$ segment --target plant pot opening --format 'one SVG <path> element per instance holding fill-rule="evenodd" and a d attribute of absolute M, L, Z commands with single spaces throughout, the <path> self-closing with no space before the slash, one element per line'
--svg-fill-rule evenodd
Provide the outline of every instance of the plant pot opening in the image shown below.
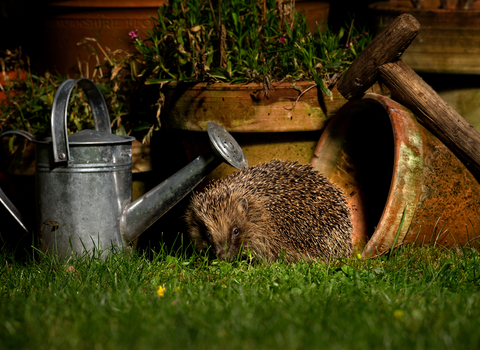
<path fill-rule="evenodd" d="M 392 127 L 387 111 L 379 104 L 372 100 L 342 110 L 349 113 L 340 112 L 330 123 L 325 131 L 329 134 L 321 137 L 322 147 L 321 154 L 314 166 L 322 173 L 342 188 L 348 199 L 352 212 L 352 218 L 354 222 L 354 244 L 358 247 L 355 249 L 359 252 L 372 236 L 381 218 L 390 191 L 394 162 L 394 143 Z"/>

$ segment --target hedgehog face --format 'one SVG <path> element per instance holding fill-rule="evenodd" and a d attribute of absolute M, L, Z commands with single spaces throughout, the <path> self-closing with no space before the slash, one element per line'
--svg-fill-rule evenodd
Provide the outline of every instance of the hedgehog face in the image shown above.
<path fill-rule="evenodd" d="M 214 209 L 210 208 L 206 211 L 193 209 L 190 213 L 187 213 L 187 222 L 190 222 L 189 232 L 190 236 L 195 243 L 197 250 L 204 250 L 208 248 L 218 258 L 231 261 L 238 258 L 241 254 L 242 250 L 246 245 L 246 238 L 248 237 L 247 226 L 247 219 L 248 203 L 245 198 L 235 199 L 230 198 Z"/>
<path fill-rule="evenodd" d="M 240 257 L 244 242 L 244 231 L 240 224 L 231 223 L 230 225 L 220 228 L 214 228 L 210 231 L 207 231 L 207 235 L 210 243 L 211 248 L 217 258 L 232 261 Z"/>
<path fill-rule="evenodd" d="M 246 231 L 248 203 L 244 197 L 239 199 L 232 199 L 228 201 L 222 206 L 216 210 L 211 212 L 209 218 L 205 222 L 204 238 L 209 244 L 212 250 L 218 258 L 231 261 L 239 258 L 245 245 L 245 240 L 248 234 Z"/>

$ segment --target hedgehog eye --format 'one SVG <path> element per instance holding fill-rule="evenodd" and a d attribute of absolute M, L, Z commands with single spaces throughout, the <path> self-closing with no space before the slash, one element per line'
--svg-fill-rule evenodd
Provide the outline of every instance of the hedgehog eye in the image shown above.
<path fill-rule="evenodd" d="M 235 237 L 236 236 L 240 233 L 240 230 L 236 227 L 234 227 L 232 231 L 232 233 Z"/>
<path fill-rule="evenodd" d="M 208 231 L 206 231 L 205 234 L 206 239 L 209 241 L 211 240 L 211 236 L 212 237 L 210 232 Z"/>

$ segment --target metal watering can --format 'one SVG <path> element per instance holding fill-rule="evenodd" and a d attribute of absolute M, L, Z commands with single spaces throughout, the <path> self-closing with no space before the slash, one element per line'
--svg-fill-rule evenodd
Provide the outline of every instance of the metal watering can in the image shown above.
<path fill-rule="evenodd" d="M 135 239 L 194 188 L 223 161 L 241 170 L 247 167 L 247 160 L 239 145 L 227 131 L 217 124 L 209 122 L 207 129 L 212 148 L 210 153 L 198 157 L 185 167 L 132 203 L 132 143 L 135 137 L 112 134 L 106 102 L 97 86 L 89 79 L 84 78 L 76 80 L 69 79 L 62 83 L 55 94 L 52 110 L 52 136 L 41 140 L 27 132 L 16 130 L 3 133 L 0 137 L 13 134 L 21 135 L 36 143 L 36 195 L 37 217 L 35 230 L 39 238 L 42 251 L 66 257 L 78 253 L 99 251 L 108 254 L 115 249 L 122 249 Z M 89 101 L 95 122 L 95 130 L 84 130 L 67 136 L 67 107 L 72 90 L 77 84 L 83 89 Z M 18 211 L 0 188 L 0 201 L 28 233 L 27 225 Z"/>

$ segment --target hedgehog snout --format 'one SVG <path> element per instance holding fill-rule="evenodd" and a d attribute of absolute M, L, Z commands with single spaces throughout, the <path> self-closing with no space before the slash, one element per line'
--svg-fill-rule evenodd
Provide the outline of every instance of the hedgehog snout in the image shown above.
<path fill-rule="evenodd" d="M 225 259 L 225 250 L 224 248 L 220 248 L 216 247 L 215 252 L 218 259 Z"/>
<path fill-rule="evenodd" d="M 236 253 L 234 247 L 233 247 L 229 244 L 225 242 L 217 244 L 213 247 L 215 248 L 215 253 L 218 259 L 228 260 L 229 261 L 233 261 L 236 257 Z"/>

